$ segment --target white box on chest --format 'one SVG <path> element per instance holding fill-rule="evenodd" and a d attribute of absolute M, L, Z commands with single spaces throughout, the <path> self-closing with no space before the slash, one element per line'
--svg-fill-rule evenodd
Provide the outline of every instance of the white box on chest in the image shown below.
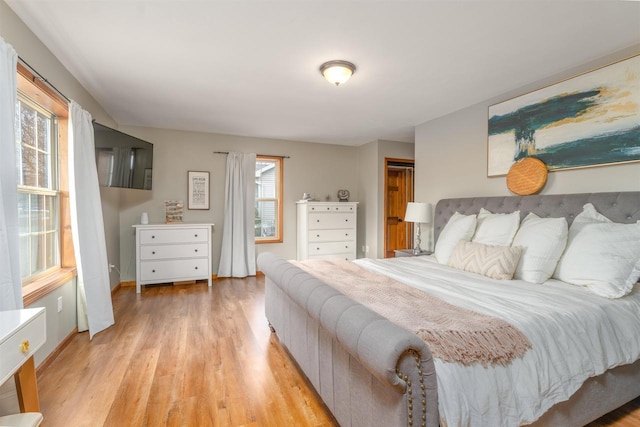
<path fill-rule="evenodd" d="M 322 259 L 341 258 L 347 260 L 352 260 L 356 258 L 357 208 L 357 202 L 297 202 L 297 260 L 314 259 Z"/>
<path fill-rule="evenodd" d="M 141 285 L 171 282 L 204 279 L 208 280 L 208 286 L 212 286 L 211 237 L 212 223 L 201 224 L 180 223 L 176 224 L 159 224 L 137 225 L 132 226 L 136 229 L 136 292 L 140 293 Z"/>

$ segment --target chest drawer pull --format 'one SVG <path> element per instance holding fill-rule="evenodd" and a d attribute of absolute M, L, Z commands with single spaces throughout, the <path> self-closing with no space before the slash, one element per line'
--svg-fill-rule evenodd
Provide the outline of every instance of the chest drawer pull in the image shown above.
<path fill-rule="evenodd" d="M 23 354 L 27 354 L 28 353 L 30 348 L 30 344 L 29 340 L 24 340 L 21 342 L 20 349 Z"/>

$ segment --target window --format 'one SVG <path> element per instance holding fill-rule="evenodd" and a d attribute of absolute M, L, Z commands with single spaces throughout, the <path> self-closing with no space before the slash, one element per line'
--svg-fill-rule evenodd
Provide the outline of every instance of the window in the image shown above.
<path fill-rule="evenodd" d="M 68 178 L 67 174 L 68 102 L 22 65 L 18 63 L 18 100 L 16 106 L 16 162 L 18 189 L 19 233 L 23 302 L 26 306 L 72 279 L 76 274 L 69 213 Z"/>
<path fill-rule="evenodd" d="M 23 95 L 19 93 L 16 108 L 16 119 L 17 167 L 20 253 L 21 274 L 23 281 L 27 281 L 53 268 L 59 267 L 59 217 L 57 159 L 56 119 L 53 114 L 31 102 Z"/>
<path fill-rule="evenodd" d="M 256 159 L 255 190 L 256 194 L 255 213 L 255 239 L 256 243 L 275 243 L 282 242 L 282 186 L 283 178 L 282 157 L 257 156 Z"/>

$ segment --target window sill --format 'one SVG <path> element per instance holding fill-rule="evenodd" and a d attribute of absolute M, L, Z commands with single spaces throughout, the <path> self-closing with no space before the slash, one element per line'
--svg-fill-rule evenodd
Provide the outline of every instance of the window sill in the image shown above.
<path fill-rule="evenodd" d="M 62 268 L 50 274 L 33 281 L 23 286 L 23 304 L 25 307 L 33 303 L 68 282 L 72 279 L 77 276 L 77 269 L 74 267 L 70 268 Z"/>

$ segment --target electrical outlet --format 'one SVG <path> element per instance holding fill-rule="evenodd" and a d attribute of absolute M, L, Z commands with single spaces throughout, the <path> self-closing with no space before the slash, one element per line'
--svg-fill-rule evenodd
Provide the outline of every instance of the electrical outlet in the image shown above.
<path fill-rule="evenodd" d="M 57 311 L 60 312 L 62 311 L 62 296 L 60 296 L 59 298 L 58 296 L 57 304 L 58 302 L 57 307 Z"/>

